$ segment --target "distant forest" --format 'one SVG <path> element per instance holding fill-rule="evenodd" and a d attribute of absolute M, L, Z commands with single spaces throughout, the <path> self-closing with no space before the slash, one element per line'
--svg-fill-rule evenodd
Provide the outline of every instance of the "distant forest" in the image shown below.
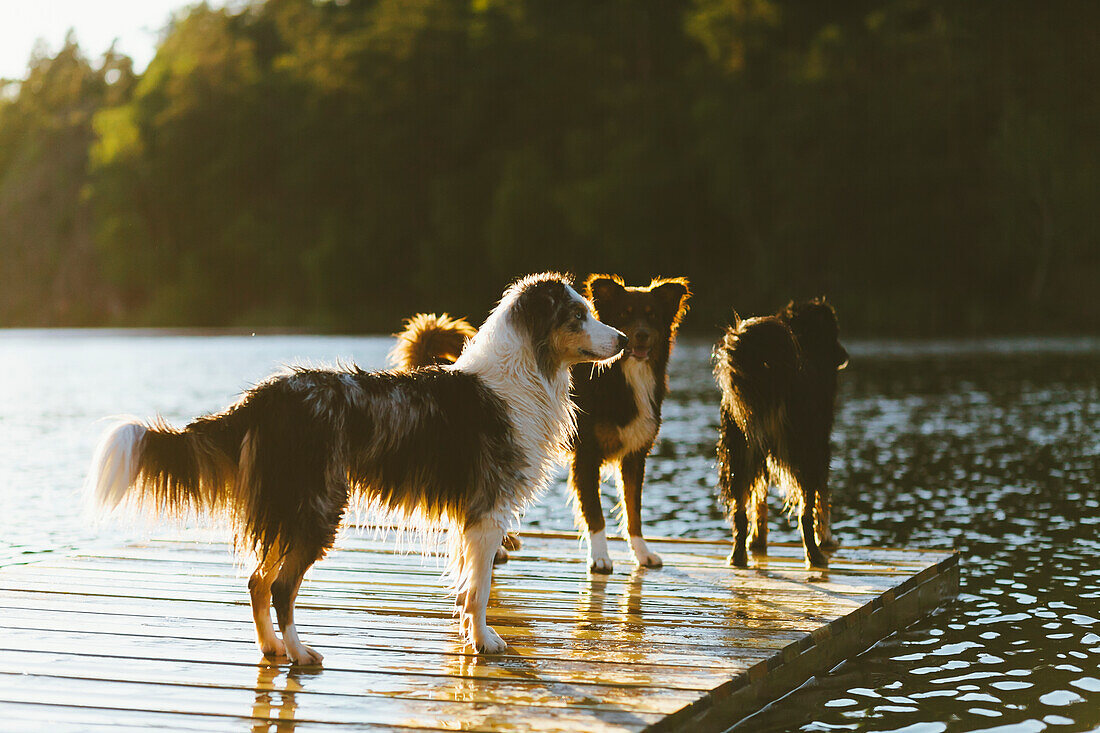
<path fill-rule="evenodd" d="M 286 326 L 321 330 L 391 331 L 413 310 L 443 310 L 480 320 L 509 279 L 530 271 L 616 272 L 637 283 L 656 275 L 688 275 L 696 293 L 686 328 L 706 332 L 739 313 L 771 311 L 793 296 L 829 295 L 848 334 L 906 335 L 1100 332 L 1100 2 L 1065 0 L 650 0 L 269 0 L 225 10 L 198 5 L 172 20 L 144 74 L 117 52 L 91 60 L 75 44 L 30 58 L 26 79 L 4 82 L 0 95 L 0 325 Z"/>

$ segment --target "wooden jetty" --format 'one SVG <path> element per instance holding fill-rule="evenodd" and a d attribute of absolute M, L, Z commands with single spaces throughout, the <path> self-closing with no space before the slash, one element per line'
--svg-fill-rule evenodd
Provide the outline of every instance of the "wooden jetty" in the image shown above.
<path fill-rule="evenodd" d="M 162 539 L 0 569 L 0 729 L 119 730 L 144 729 L 287 731 L 355 730 L 574 731 L 721 731 L 804 682 L 915 620 L 958 592 L 959 566 L 954 553 L 842 547 L 828 572 L 805 570 L 801 546 L 772 545 L 769 556 L 748 570 L 727 567 L 728 542 L 651 540 L 667 564 L 660 570 L 634 570 L 623 542 L 611 543 L 617 572 L 609 576 L 589 576 L 575 535 L 531 533 L 507 565 L 498 567 L 488 619 L 511 645 L 505 655 L 478 658 L 462 647 L 436 559 L 393 552 L 391 543 L 351 534 L 309 574 L 296 604 L 302 637 L 325 654 L 325 667 L 294 667 L 265 660 L 255 646 L 244 573 L 229 554 L 226 541 L 208 532 L 190 532 Z"/>

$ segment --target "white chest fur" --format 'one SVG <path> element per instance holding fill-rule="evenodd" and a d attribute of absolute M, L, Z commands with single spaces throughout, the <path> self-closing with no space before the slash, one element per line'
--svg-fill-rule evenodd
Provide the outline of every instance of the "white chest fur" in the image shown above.
<path fill-rule="evenodd" d="M 656 383 L 656 377 L 648 361 L 625 357 L 623 372 L 628 386 L 632 389 L 637 409 L 637 415 L 632 421 L 619 429 L 623 454 L 631 453 L 646 447 L 654 440 L 658 429 L 657 416 L 654 402 Z"/>

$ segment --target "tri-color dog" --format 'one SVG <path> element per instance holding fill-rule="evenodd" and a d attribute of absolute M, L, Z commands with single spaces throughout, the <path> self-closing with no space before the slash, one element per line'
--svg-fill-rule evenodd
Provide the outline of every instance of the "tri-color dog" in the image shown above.
<path fill-rule="evenodd" d="M 220 414 L 199 418 L 180 431 L 161 423 L 122 422 L 104 435 L 89 476 L 89 489 L 100 505 L 108 509 L 128 500 L 163 513 L 212 512 L 231 518 L 240 547 L 254 554 L 258 564 L 248 583 L 259 647 L 265 655 L 285 655 L 294 663 L 320 663 L 322 656 L 299 640 L 294 621 L 294 602 L 304 573 L 329 550 L 351 499 L 361 499 L 375 509 L 381 521 L 424 521 L 451 527 L 451 579 L 458 595 L 463 636 L 478 652 L 499 653 L 507 646 L 486 621 L 494 552 L 527 503 L 544 487 L 553 464 L 576 430 L 575 408 L 569 398 L 571 365 L 614 358 L 627 343 L 627 336 L 598 320 L 590 303 L 560 274 L 542 274 L 522 279 L 511 286 L 453 366 L 428 368 L 409 373 L 367 372 L 356 369 L 299 369 L 275 376 L 247 392 L 237 404 Z M 269 613 L 273 604 L 283 638 L 277 636 Z"/>
<path fill-rule="evenodd" d="M 838 371 L 846 366 L 849 355 L 839 342 L 837 322 L 833 307 L 822 298 L 790 304 L 776 315 L 734 320 L 715 351 L 715 377 L 722 392 L 720 433 L 717 448 L 720 494 L 733 522 L 733 548 L 728 562 L 735 566 L 747 566 L 747 545 L 756 554 L 767 553 L 767 491 L 770 482 L 786 487 L 786 505 L 797 514 L 808 567 L 827 567 L 827 559 L 821 550 L 836 548 L 830 525 L 831 493 L 828 484 L 831 432 L 834 416 Z"/>
<path fill-rule="evenodd" d="M 586 531 L 589 567 L 593 572 L 610 573 L 614 567 L 608 549 L 605 520 L 600 497 L 600 471 L 605 465 L 617 468 L 623 507 L 620 523 L 638 566 L 659 568 L 663 560 L 649 548 L 642 535 L 641 498 L 646 458 L 660 429 L 662 404 L 667 390 L 667 367 L 679 323 L 686 312 L 690 291 L 686 278 L 656 279 L 644 287 L 628 287 L 617 275 L 590 275 L 584 285 L 600 319 L 628 335 L 628 346 L 618 358 L 606 363 L 576 366 L 573 370 L 573 396 L 578 408 L 578 428 L 571 446 L 569 481 L 576 504 L 578 519 Z M 447 356 L 430 345 L 450 346 L 451 342 L 441 338 L 441 332 L 450 331 L 456 338 L 468 333 L 469 323 L 447 317 L 421 314 L 409 320 L 391 357 L 399 369 L 415 369 Z"/>

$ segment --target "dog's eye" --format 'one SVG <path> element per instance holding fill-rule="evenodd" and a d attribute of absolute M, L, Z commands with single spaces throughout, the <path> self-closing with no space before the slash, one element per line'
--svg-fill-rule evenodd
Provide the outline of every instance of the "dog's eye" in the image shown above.
<path fill-rule="evenodd" d="M 580 311 L 576 312 L 574 317 L 576 321 L 581 321 L 585 320 L 585 314 L 583 311 Z"/>

